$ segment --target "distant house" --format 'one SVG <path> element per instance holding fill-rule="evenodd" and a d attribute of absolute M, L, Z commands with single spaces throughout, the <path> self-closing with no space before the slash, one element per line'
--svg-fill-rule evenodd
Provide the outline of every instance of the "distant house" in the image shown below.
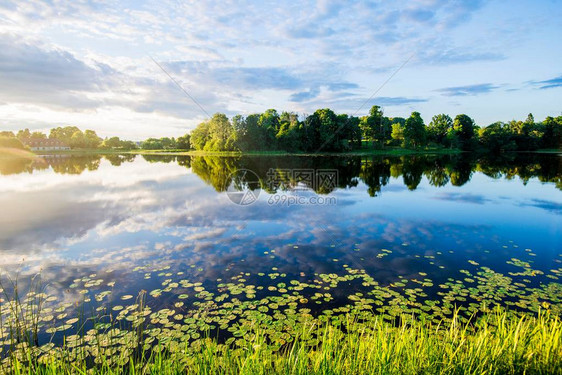
<path fill-rule="evenodd" d="M 43 151 L 64 150 L 70 150 L 70 147 L 63 142 L 57 139 L 52 139 L 30 138 L 20 140 L 23 144 L 27 146 L 33 151 Z"/>

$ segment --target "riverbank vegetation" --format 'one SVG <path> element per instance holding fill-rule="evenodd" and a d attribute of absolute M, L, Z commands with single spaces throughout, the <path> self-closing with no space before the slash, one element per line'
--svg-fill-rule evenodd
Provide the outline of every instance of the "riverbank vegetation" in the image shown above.
<path fill-rule="evenodd" d="M 498 153 L 508 151 L 532 151 L 540 149 L 562 149 L 562 116 L 549 117 L 538 123 L 531 114 L 523 121 L 496 122 L 484 127 L 477 126 L 472 118 L 464 114 L 457 115 L 454 119 L 446 114 L 435 115 L 427 125 L 418 112 L 414 112 L 407 118 L 385 116 L 380 107 L 374 105 L 367 116 L 359 117 L 336 113 L 330 109 L 320 109 L 307 116 L 301 116 L 292 112 L 280 112 L 270 109 L 262 113 L 245 116 L 237 115 L 229 119 L 226 115 L 218 113 L 200 124 L 188 134 L 177 138 L 172 137 L 150 138 L 140 142 L 125 141 L 117 137 L 102 139 L 92 130 L 82 131 L 74 126 L 51 128 L 49 135 L 39 132 L 31 132 L 27 129 L 16 132 L 0 132 L 0 147 L 24 147 L 25 139 L 58 139 L 73 149 L 82 149 L 113 151 L 148 150 L 173 151 L 177 152 L 193 150 L 209 152 L 255 152 L 324 153 L 371 152 L 401 149 L 419 151 L 428 150 L 447 150 L 478 151 Z"/>
<path fill-rule="evenodd" d="M 338 115 L 329 109 L 321 109 L 301 119 L 296 113 L 281 112 L 268 110 L 262 114 L 256 114 L 245 117 L 238 115 L 230 119 L 222 114 L 216 114 L 209 120 L 202 123 L 191 132 L 191 145 L 196 150 L 216 151 L 235 150 L 248 151 L 265 150 L 269 151 L 276 150 L 313 153 L 332 152 L 347 152 L 368 149 L 379 150 L 389 148 L 398 148 L 419 150 L 427 148 L 438 149 L 482 150 L 494 152 L 509 151 L 529 151 L 544 148 L 562 148 L 562 115 L 556 118 L 548 117 L 538 124 L 530 113 L 525 121 L 498 122 L 482 128 L 476 125 L 473 119 L 464 114 L 457 115 L 454 119 L 445 114 L 435 115 L 427 126 L 418 112 L 413 112 L 409 118 L 385 117 L 379 106 L 373 106 L 368 116 L 356 117 L 343 114 Z"/>
<path fill-rule="evenodd" d="M 75 278 L 65 292 L 42 285 L 40 274 L 25 283 L 4 278 L 0 287 L 0 371 L 13 374 L 154 373 L 259 374 L 274 373 L 297 374 L 483 374 L 560 374 L 562 370 L 562 340 L 560 268 L 543 271 L 531 267 L 531 252 L 521 250 L 519 256 L 506 262 L 514 270 L 504 275 L 469 259 L 457 278 L 438 280 L 423 272 L 382 285 L 364 270 L 345 266 L 335 273 L 293 277 L 274 268 L 268 273 L 245 272 L 223 279 L 200 281 L 188 268 L 180 271 L 170 265 L 138 266 L 132 272 L 145 280 L 154 280 L 156 289 L 139 291 L 135 297 L 127 285 L 121 285 L 107 272 Z M 381 249 L 377 257 L 391 257 L 393 250 Z M 440 252 L 432 261 L 439 262 Z"/>
<path fill-rule="evenodd" d="M 28 346 L 22 346 L 18 354 L 12 352 L 2 366 L 8 373 L 19 374 L 240 374 L 481 374 L 562 374 L 562 325 L 559 319 L 543 313 L 535 317 L 515 317 L 504 311 L 489 314 L 469 323 L 460 323 L 454 318 L 450 324 L 437 324 L 403 319 L 395 325 L 376 317 L 366 321 L 360 321 L 348 316 L 340 323 L 307 323 L 291 338 L 290 343 L 282 347 L 270 343 L 264 332 L 266 327 L 253 327 L 236 345 L 219 343 L 211 338 L 201 339 L 194 345 L 161 344 L 158 351 L 140 354 L 130 350 L 128 357 L 113 357 L 111 350 L 99 350 L 95 356 L 96 365 L 83 354 L 73 348 L 78 338 L 74 335 L 66 337 L 66 347 L 43 357 L 37 355 L 40 351 Z M 131 332 L 117 330 L 114 340 L 126 339 Z M 311 343 L 310 336 L 320 338 Z"/>

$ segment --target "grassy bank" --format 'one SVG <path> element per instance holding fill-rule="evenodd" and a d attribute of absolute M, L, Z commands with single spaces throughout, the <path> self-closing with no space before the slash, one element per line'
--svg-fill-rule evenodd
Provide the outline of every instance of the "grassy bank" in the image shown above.
<path fill-rule="evenodd" d="M 270 345 L 258 325 L 236 345 L 226 345 L 207 338 L 183 345 L 161 344 L 157 350 L 145 355 L 132 354 L 119 358 L 112 357 L 110 350 L 100 347 L 95 356 L 95 366 L 81 354 L 68 347 L 56 350 L 39 358 L 36 351 L 28 347 L 4 360 L 4 371 L 16 374 L 79 374 L 93 373 L 108 374 L 266 374 L 274 373 L 287 374 L 562 374 L 562 322 L 545 312 L 533 317 L 524 316 L 516 318 L 505 311 L 496 311 L 464 325 L 454 318 L 446 324 L 426 323 L 416 320 L 403 319 L 397 326 L 375 317 L 365 322 L 349 317 L 340 324 L 306 324 L 287 344 L 280 348 Z M 72 343 L 77 339 L 70 337 L 65 343 Z M 311 343 L 310 336 L 319 338 Z"/>
<path fill-rule="evenodd" d="M 397 156 L 423 154 L 421 155 L 448 154 L 455 154 L 463 152 L 458 149 L 430 148 L 424 149 L 409 149 L 397 148 L 379 149 L 365 148 L 348 152 L 340 152 L 336 153 L 332 152 L 298 152 L 276 151 L 254 151 L 238 152 L 216 151 L 201 151 L 169 150 L 132 150 L 128 151 L 110 150 L 94 150 L 80 149 L 65 151 L 46 151 L 38 152 L 38 155 L 75 155 L 104 154 L 124 154 L 157 155 L 177 155 L 200 156 L 309 156 L 342 156 L 393 155 Z"/>
<path fill-rule="evenodd" d="M 298 152 L 276 151 L 247 151 L 243 152 L 227 151 L 207 151 L 165 150 L 114 150 L 92 149 L 80 149 L 65 151 L 46 151 L 38 152 L 37 155 L 110 155 L 114 154 L 159 155 L 215 156 L 235 157 L 242 156 L 299 156 L 303 157 L 320 156 L 394 156 L 417 155 L 442 155 L 459 154 L 463 152 L 459 149 L 437 148 L 414 149 L 394 148 L 377 149 L 369 148 L 362 148 L 362 149 L 346 152 L 340 152 L 336 153 L 332 152 Z M 530 151 L 519 151 L 523 153 L 561 154 L 562 150 L 550 149 Z"/>
<path fill-rule="evenodd" d="M 44 284 L 39 274 L 24 283 L 0 276 L 0 373 L 25 374 L 181 374 L 365 374 L 562 374 L 562 286 L 559 282 L 562 268 L 546 270 L 534 269 L 531 261 L 509 258 L 511 271 L 503 275 L 468 258 L 458 277 L 437 282 L 423 271 L 382 284 L 369 272 L 344 265 L 340 271 L 294 276 L 272 268 L 267 272 L 240 272 L 213 280 L 196 265 L 173 267 L 169 264 L 136 266 L 126 277 L 114 276 L 114 270 L 86 275 L 61 288 Z M 128 287 L 137 278 L 150 287 L 146 290 Z M 376 258 L 388 257 L 392 250 L 381 249 Z M 531 248 L 520 252 L 532 257 Z M 518 251 L 513 243 L 510 257 Z"/>

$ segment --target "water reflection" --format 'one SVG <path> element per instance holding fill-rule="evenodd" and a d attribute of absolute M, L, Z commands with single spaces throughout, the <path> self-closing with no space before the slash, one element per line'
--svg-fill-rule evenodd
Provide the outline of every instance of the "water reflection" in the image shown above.
<path fill-rule="evenodd" d="M 142 155 L 143 159 L 150 163 L 175 163 L 191 170 L 218 192 L 224 192 L 229 184 L 228 178 L 240 169 L 251 169 L 265 182 L 270 169 L 284 170 L 311 169 L 318 170 L 335 169 L 339 171 L 339 188 L 347 188 L 357 186 L 359 179 L 369 187 L 368 192 L 370 196 L 376 196 L 388 183 L 390 178 L 402 177 L 404 185 L 410 190 L 416 190 L 424 175 L 432 186 L 442 187 L 450 183 L 454 186 L 461 186 L 469 182 L 474 172 L 480 172 L 494 179 L 502 178 L 511 179 L 518 177 L 525 183 L 532 178 L 537 178 L 542 182 L 554 182 L 557 188 L 562 190 L 562 158 L 555 155 L 531 154 L 507 154 L 500 157 L 477 157 L 464 154 L 458 155 L 386 157 L 382 156 L 360 157 L 289 157 L 285 156 L 273 157 L 255 157 L 184 156 L 166 155 Z M 124 163 L 131 163 L 139 156 L 132 154 L 108 154 L 106 155 L 53 155 L 34 158 L 0 157 L 0 174 L 5 175 L 28 173 L 49 169 L 58 174 L 80 174 L 87 170 L 92 171 L 99 169 L 101 159 L 105 159 L 113 166 L 120 166 Z M 316 190 L 316 193 L 330 193 L 331 191 Z M 270 192 L 276 191 L 278 187 L 270 188 Z"/>
<path fill-rule="evenodd" d="M 8 271 L 20 269 L 26 274 L 40 271 L 54 289 L 66 290 L 74 277 L 100 272 L 108 281 L 117 278 L 130 294 L 156 287 L 153 282 L 131 272 L 135 267 L 150 264 L 168 265 L 202 281 L 228 277 L 247 271 L 268 273 L 273 269 L 292 275 L 339 272 L 344 265 L 357 269 L 365 269 L 382 283 L 390 283 L 398 277 L 415 278 L 419 272 L 427 273 L 437 284 L 466 268 L 469 259 L 497 270 L 510 270 L 506 262 L 512 258 L 530 258 L 527 248 L 539 256 L 532 258 L 535 267 L 547 270 L 559 268 L 562 158 L 550 155 L 520 154 L 502 159 L 484 159 L 464 155 L 389 157 L 240 157 L 129 155 L 112 154 L 32 159 L 0 158 L 0 267 Z M 337 197 L 336 206 L 278 206 L 267 204 L 267 196 L 286 188 L 286 184 L 263 186 L 266 197 L 248 207 L 232 205 L 225 193 L 230 176 L 239 169 L 249 169 L 265 180 L 272 170 L 339 170 L 338 182 L 332 189 L 318 188 L 315 193 Z"/>

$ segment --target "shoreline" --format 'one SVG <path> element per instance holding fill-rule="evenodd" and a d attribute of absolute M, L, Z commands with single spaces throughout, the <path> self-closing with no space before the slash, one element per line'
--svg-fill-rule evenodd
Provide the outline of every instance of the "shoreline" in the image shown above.
<path fill-rule="evenodd" d="M 454 155 L 468 153 L 459 149 L 430 149 L 422 150 L 400 149 L 386 149 L 384 150 L 362 150 L 346 152 L 323 152 L 319 153 L 303 152 L 269 151 L 249 151 L 245 152 L 225 151 L 191 151 L 169 150 L 80 150 L 58 151 L 45 151 L 33 153 L 38 156 L 47 155 L 89 155 L 93 154 L 108 155 L 114 154 L 157 155 L 196 156 L 211 156 L 232 157 L 253 156 L 257 157 L 280 156 L 305 157 L 335 157 L 339 156 L 343 157 L 358 156 L 397 156 L 420 155 Z M 544 149 L 546 150 L 504 152 L 500 154 L 516 154 L 520 153 L 539 154 L 562 154 L 562 150 Z M 476 151 L 473 153 L 482 154 L 482 152 Z"/>

